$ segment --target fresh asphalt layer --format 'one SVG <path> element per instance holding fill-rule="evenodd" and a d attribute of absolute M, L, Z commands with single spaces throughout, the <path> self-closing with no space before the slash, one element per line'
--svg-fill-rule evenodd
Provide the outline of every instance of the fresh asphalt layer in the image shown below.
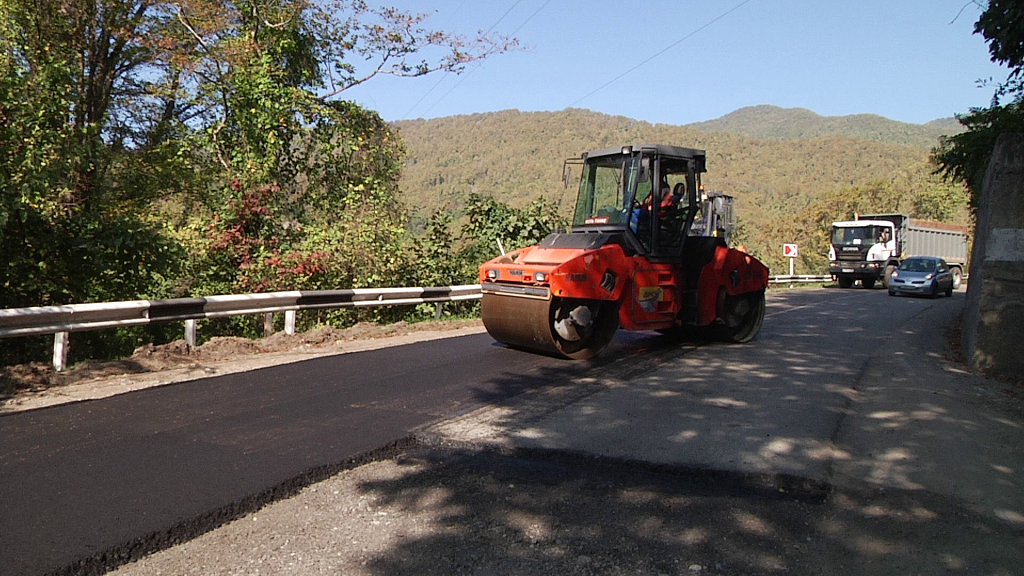
<path fill-rule="evenodd" d="M 941 329 L 962 305 L 962 293 L 940 301 L 887 297 L 881 291 L 804 290 L 771 294 L 764 330 L 754 342 L 740 346 L 672 341 L 648 334 L 619 334 L 609 351 L 591 363 L 568 362 L 502 348 L 482 334 L 328 358 L 159 388 L 96 401 L 0 417 L 0 562 L 5 574 L 36 574 L 58 570 L 103 553 L 235 506 L 244 513 L 246 499 L 261 503 L 280 495 L 266 493 L 313 471 L 335 471 L 436 422 L 447 441 L 477 442 L 471 425 L 444 431 L 446 423 L 464 423 L 480 413 L 493 433 L 488 439 L 519 450 L 595 456 L 607 460 L 806 479 L 824 485 L 896 487 L 902 490 L 926 490 L 962 502 L 1018 531 L 1021 527 L 1021 421 L 980 395 L 965 402 L 960 389 L 976 377 L 961 373 L 931 351 L 942 349 Z M 520 395 L 551 387 L 569 400 L 558 406 L 518 403 Z"/>
<path fill-rule="evenodd" d="M 239 506 L 247 512 L 246 500 L 269 498 L 259 494 L 324 467 L 337 467 L 407 437 L 412 429 L 519 393 L 551 374 L 571 375 L 572 364 L 538 355 L 526 355 L 498 346 L 484 334 L 312 360 L 144 390 L 103 399 L 1 416 L 0 426 L 0 574 L 9 575 L 48 573 L 116 548 L 145 539 L 205 515 L 221 516 L 225 507 Z M 510 371 L 518 375 L 514 381 L 495 377 Z M 615 347 L 629 350 L 629 339 Z"/>

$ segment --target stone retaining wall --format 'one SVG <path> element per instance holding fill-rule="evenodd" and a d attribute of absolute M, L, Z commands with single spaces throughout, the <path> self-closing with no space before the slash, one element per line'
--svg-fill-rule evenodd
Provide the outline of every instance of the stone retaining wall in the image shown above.
<path fill-rule="evenodd" d="M 1024 134 L 1003 134 L 998 140 L 984 180 L 977 216 L 976 236 L 971 257 L 970 278 L 964 315 L 963 350 L 969 364 L 974 369 L 1000 372 L 1019 376 L 1024 374 Z"/>

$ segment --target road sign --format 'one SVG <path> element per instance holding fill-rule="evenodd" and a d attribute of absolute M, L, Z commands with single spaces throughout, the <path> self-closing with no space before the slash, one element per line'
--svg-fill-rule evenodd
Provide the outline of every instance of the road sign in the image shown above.
<path fill-rule="evenodd" d="M 798 257 L 798 244 L 784 244 L 783 248 L 784 256 L 790 258 L 794 258 Z"/>

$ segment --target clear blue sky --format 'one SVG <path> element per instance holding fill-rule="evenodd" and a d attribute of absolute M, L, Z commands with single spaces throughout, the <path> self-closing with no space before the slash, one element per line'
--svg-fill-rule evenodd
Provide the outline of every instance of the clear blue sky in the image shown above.
<path fill-rule="evenodd" d="M 567 0 L 371 0 L 372 4 L 430 13 L 427 26 L 468 36 L 489 28 L 518 37 L 526 49 L 491 57 L 478 67 L 472 63 L 462 76 L 436 74 L 414 79 L 378 78 L 340 95 L 378 111 L 388 121 L 515 109 L 523 111 L 554 111 L 575 107 L 657 123 L 682 124 L 713 119 L 744 106 L 764 104 L 807 108 L 825 116 L 871 113 L 918 124 L 990 103 L 993 88 L 976 86 L 979 78 L 1005 79 L 1006 70 L 990 62 L 986 43 L 971 31 L 981 9 L 967 0 L 726 0 L 571 1 Z M 677 42 L 675 46 L 602 89 L 605 84 Z"/>

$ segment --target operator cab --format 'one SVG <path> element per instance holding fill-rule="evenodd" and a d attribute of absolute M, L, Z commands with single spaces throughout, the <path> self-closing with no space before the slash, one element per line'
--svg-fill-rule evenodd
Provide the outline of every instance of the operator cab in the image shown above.
<path fill-rule="evenodd" d="M 573 232 L 611 234 L 621 238 L 621 243 L 627 252 L 646 256 L 653 261 L 679 259 L 697 208 L 696 192 L 700 186 L 700 174 L 706 171 L 706 156 L 704 151 L 664 145 L 635 145 L 590 152 L 583 155 L 583 170 L 572 227 Z"/>

